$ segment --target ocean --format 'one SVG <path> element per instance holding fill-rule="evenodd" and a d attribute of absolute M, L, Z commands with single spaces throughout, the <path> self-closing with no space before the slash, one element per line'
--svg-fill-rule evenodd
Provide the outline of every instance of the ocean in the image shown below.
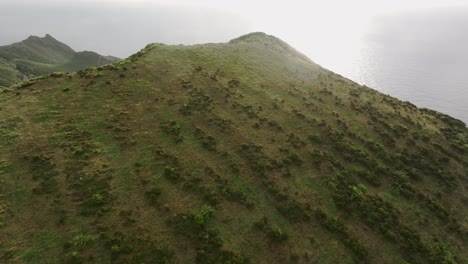
<path fill-rule="evenodd" d="M 426 13 L 410 13 L 373 18 L 367 29 L 358 37 L 342 45 L 342 54 L 348 54 L 343 60 L 329 60 L 324 54 L 321 65 L 346 77 L 360 84 L 366 85 L 381 92 L 422 107 L 433 109 L 461 120 L 468 124 L 468 10 L 453 10 L 433 11 Z"/>

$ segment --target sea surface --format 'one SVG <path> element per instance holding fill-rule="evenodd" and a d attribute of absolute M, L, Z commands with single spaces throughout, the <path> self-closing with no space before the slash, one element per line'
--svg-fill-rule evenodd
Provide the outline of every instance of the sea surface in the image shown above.
<path fill-rule="evenodd" d="M 350 39 L 346 45 L 341 45 L 341 54 L 347 54 L 344 60 L 330 60 L 334 55 L 323 55 L 319 64 L 360 84 L 366 85 L 379 91 L 405 101 L 409 101 L 419 107 L 425 107 L 444 113 L 468 123 L 468 10 L 437 10 L 426 13 L 411 13 L 373 18 L 367 29 L 358 38 Z"/>

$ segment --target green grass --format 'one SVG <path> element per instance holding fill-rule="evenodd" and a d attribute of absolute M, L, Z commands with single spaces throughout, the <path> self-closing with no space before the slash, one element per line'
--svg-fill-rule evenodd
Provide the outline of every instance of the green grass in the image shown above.
<path fill-rule="evenodd" d="M 1 93 L 0 144 L 1 209 L 0 254 L 7 262 L 51 263 L 61 261 L 93 263 L 113 261 L 117 263 L 136 262 L 154 263 L 156 258 L 171 263 L 244 263 L 246 258 L 252 263 L 391 263 L 402 260 L 413 263 L 434 263 L 443 258 L 463 263 L 468 259 L 465 245 L 467 212 L 464 204 L 468 166 L 468 133 L 464 124 L 440 113 L 419 109 L 352 82 L 323 69 L 278 39 L 261 33 L 244 36 L 228 43 L 186 46 L 150 45 L 131 57 L 114 64 L 72 73 L 47 76 L 12 87 Z M 395 192 L 395 186 L 411 188 L 412 192 Z"/>
<path fill-rule="evenodd" d="M 119 168 L 114 175 L 115 181 L 115 185 L 117 189 L 125 193 L 129 193 L 132 189 L 131 182 L 132 175 L 133 176 L 131 172 L 131 167 L 122 167 L 124 168 Z"/>
<path fill-rule="evenodd" d="M 25 261 L 27 263 L 40 263 L 43 257 L 40 251 L 34 250 L 27 250 L 21 257 L 21 259 Z"/>
<path fill-rule="evenodd" d="M 4 59 L 0 58 L 0 88 L 7 87 L 14 83 L 20 82 L 22 79 L 22 74 L 12 67 L 10 63 Z"/>

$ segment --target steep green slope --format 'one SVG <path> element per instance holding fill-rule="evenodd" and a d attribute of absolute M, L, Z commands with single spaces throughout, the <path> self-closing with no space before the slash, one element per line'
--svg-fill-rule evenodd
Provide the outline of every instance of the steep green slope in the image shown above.
<path fill-rule="evenodd" d="M 83 69 L 92 66 L 100 66 L 117 61 L 118 58 L 108 56 L 106 57 L 93 52 L 76 52 L 65 44 L 58 41 L 48 34 L 42 38 L 34 36 L 30 36 L 24 41 L 5 46 L 0 46 L 0 88 L 10 86 L 20 81 L 25 77 L 29 78 L 40 75 L 58 71 L 74 71 Z"/>
<path fill-rule="evenodd" d="M 56 71 L 76 71 L 87 68 L 91 65 L 97 66 L 101 66 L 107 64 L 108 64 L 116 61 L 120 59 L 113 57 L 109 56 L 105 57 L 98 54 L 94 52 L 86 51 L 81 52 L 76 52 L 73 57 L 69 62 L 62 64 L 56 67 Z"/>
<path fill-rule="evenodd" d="M 422 109 L 358 85 L 318 66 L 280 40 L 262 33 L 253 33 L 227 43 L 186 46 L 150 45 L 130 58 L 115 64 L 67 74 L 53 74 L 23 83 L 0 94 L 0 257 L 4 262 L 49 263 L 386 263 L 464 263 L 468 262 L 467 242 L 468 130 L 462 122 L 434 111 Z"/>
<path fill-rule="evenodd" d="M 1 58 L 0 59 L 0 88 L 8 86 L 13 83 L 17 83 L 23 80 L 22 78 L 22 74 L 18 71 L 7 61 Z"/>

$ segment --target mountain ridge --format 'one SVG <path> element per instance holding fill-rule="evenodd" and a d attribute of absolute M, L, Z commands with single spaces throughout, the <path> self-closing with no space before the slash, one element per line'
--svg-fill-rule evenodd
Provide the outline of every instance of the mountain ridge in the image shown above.
<path fill-rule="evenodd" d="M 56 71 L 74 71 L 83 69 L 92 66 L 99 66 L 116 61 L 116 58 L 109 56 L 105 57 L 94 52 L 93 57 L 84 55 L 88 52 L 76 52 L 67 45 L 57 40 L 47 33 L 44 37 L 30 36 L 23 41 L 4 46 L 0 46 L 0 58 L 5 61 L 9 62 L 8 64 L 4 63 L 0 70 L 0 82 L 0 86 L 6 87 L 11 85 L 24 79 Z M 88 57 L 88 61 L 84 58 Z M 75 63 L 76 60 L 80 63 Z"/>
<path fill-rule="evenodd" d="M 463 122 L 431 110 L 419 108 L 343 78 L 283 48 L 274 40 L 257 34 L 243 38 L 256 40 L 204 45 L 178 46 L 151 44 L 128 58 L 112 64 L 71 73 L 50 74 L 12 86 L 0 93 L 0 176 L 3 181 L 0 189 L 0 230 L 0 259 L 13 262 L 129 263 L 464 263 L 468 258 L 466 248 L 468 229 L 467 217 L 468 131 Z"/>

